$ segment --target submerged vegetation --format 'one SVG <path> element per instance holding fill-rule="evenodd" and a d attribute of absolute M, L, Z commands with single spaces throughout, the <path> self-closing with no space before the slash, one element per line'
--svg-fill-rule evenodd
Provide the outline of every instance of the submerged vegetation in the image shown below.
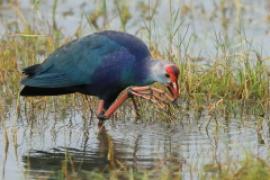
<path fill-rule="evenodd" d="M 131 168 L 120 162 L 115 161 L 112 159 L 106 168 L 102 169 L 102 171 L 97 168 L 91 171 L 87 171 L 82 167 L 85 166 L 82 162 L 78 162 L 74 159 L 69 154 L 65 154 L 61 161 L 61 165 L 52 173 L 42 178 L 51 179 L 53 178 L 58 179 L 97 179 L 104 180 L 109 178 L 112 179 L 144 179 L 142 180 L 153 179 L 167 180 L 174 179 L 191 179 L 191 177 L 182 176 L 184 174 L 181 172 L 182 166 L 176 163 L 169 163 L 165 161 L 156 162 L 156 165 L 152 168 L 147 170 L 145 169 L 141 169 Z M 239 180 L 243 179 L 252 180 L 259 179 L 266 180 L 270 178 L 270 172 L 269 174 L 270 166 L 265 161 L 259 158 L 247 155 L 245 159 L 240 162 L 229 162 L 222 164 L 218 163 L 210 164 L 206 164 L 199 174 L 199 179 L 208 179 L 235 180 Z M 37 163 L 33 159 L 31 163 Z M 46 157 L 49 159 L 52 157 Z"/>
<path fill-rule="evenodd" d="M 3 26 L 0 44 L 0 123 L 5 128 L 5 121 L 10 107 L 16 107 L 16 117 L 25 115 L 33 117 L 39 112 L 48 110 L 64 114 L 71 108 L 80 109 L 87 122 L 92 116 L 97 103 L 95 98 L 78 94 L 67 95 L 59 97 L 20 98 L 19 94 L 22 75 L 21 70 L 26 66 L 41 62 L 52 52 L 57 48 L 73 39 L 78 38 L 90 33 L 107 29 L 113 29 L 132 33 L 141 38 L 148 44 L 153 56 L 158 59 L 167 59 L 176 63 L 180 69 L 180 80 L 181 97 L 177 107 L 169 106 L 161 111 L 154 104 L 138 99 L 140 119 L 154 121 L 158 120 L 174 123 L 190 111 L 194 112 L 197 119 L 204 113 L 214 118 L 222 116 L 226 118 L 235 115 L 239 116 L 249 114 L 258 117 L 258 127 L 260 127 L 260 117 L 268 119 L 270 93 L 269 89 L 270 81 L 270 73 L 268 63 L 269 57 L 263 53 L 261 47 L 253 43 L 251 38 L 246 33 L 243 17 L 250 7 L 239 0 L 215 2 L 211 12 L 207 12 L 204 5 L 195 8 L 192 3 L 177 3 L 173 0 L 169 0 L 164 8 L 164 2 L 156 0 L 129 2 L 124 0 L 116 1 L 93 1 L 94 5 L 90 11 L 80 11 L 80 18 L 73 31 L 67 35 L 58 22 L 63 18 L 73 15 L 73 10 L 65 10 L 61 16 L 57 13 L 61 5 L 61 0 L 54 0 L 51 6 L 51 14 L 44 20 L 41 1 L 35 0 L 30 3 L 30 15 L 25 12 L 16 1 L 2 2 L 1 8 L 10 10 L 15 17 L 5 18 L 5 13 L 1 13 L 0 18 Z M 200 177 L 207 179 L 270 179 L 270 168 L 268 160 L 247 156 L 246 160 L 239 162 L 227 164 L 207 164 L 200 173 Z M 178 179 L 182 177 L 180 167 L 163 164 L 151 170 L 137 171 L 124 165 L 115 169 L 111 169 L 103 173 L 99 171 L 87 172 L 83 177 L 99 179 L 121 179 L 149 179 L 157 175 L 161 179 Z M 199 11 L 200 15 L 218 26 L 217 30 L 213 30 L 212 43 L 206 42 L 206 46 L 211 46 L 212 55 L 205 53 L 204 47 L 196 48 L 196 44 L 203 39 L 191 29 L 190 22 L 195 19 L 194 15 L 199 15 L 194 11 Z M 72 161 L 63 160 L 61 170 L 55 174 L 56 178 L 79 178 L 74 174 L 68 174 L 68 166 L 72 165 Z M 132 103 L 127 103 L 116 114 L 114 119 L 132 116 L 136 113 L 129 113 L 133 108 Z M 161 19 L 160 11 L 164 11 L 166 7 L 166 18 Z M 89 2 L 82 2 L 81 7 L 86 6 Z"/>

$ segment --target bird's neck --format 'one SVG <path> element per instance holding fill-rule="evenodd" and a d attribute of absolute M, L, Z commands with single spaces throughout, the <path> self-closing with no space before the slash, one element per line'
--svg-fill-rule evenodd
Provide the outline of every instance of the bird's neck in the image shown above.
<path fill-rule="evenodd" d="M 160 80 L 159 75 L 162 70 L 162 69 L 166 63 L 166 61 L 159 60 L 155 60 L 149 59 L 143 62 L 145 63 L 137 69 L 140 69 L 139 73 L 138 71 L 137 81 L 136 81 L 138 85 L 147 85 L 151 84 L 155 82 L 159 82 Z"/>
<path fill-rule="evenodd" d="M 149 66 L 148 64 L 149 69 L 148 73 L 149 71 L 148 79 L 149 77 L 149 81 L 150 79 L 152 82 L 156 82 L 159 81 L 159 77 L 158 76 L 163 67 L 165 63 L 165 61 L 157 60 L 153 60 L 149 61 Z"/>

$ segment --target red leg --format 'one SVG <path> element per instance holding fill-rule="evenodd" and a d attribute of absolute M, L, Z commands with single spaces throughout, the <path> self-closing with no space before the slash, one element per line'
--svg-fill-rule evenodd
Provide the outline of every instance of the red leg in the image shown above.
<path fill-rule="evenodd" d="M 129 91 L 127 88 L 114 102 L 106 111 L 104 114 L 105 118 L 110 118 L 110 117 L 116 110 L 118 108 L 129 98 Z"/>
<path fill-rule="evenodd" d="M 104 100 L 100 100 L 98 106 L 97 111 L 96 112 L 98 116 L 99 114 L 104 113 L 104 102 L 105 104 Z"/>

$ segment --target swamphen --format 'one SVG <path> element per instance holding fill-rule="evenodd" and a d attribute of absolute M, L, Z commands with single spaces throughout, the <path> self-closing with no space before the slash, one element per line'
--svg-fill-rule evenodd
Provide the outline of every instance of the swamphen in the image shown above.
<path fill-rule="evenodd" d="M 23 96 L 40 96 L 59 95 L 77 92 L 89 95 L 97 96 L 100 100 L 97 111 L 98 118 L 102 120 L 109 118 L 122 103 L 128 98 L 132 96 L 139 96 L 145 98 L 150 96 L 147 95 L 163 92 L 157 89 L 146 86 L 155 82 L 159 82 L 166 85 L 169 89 L 171 100 L 175 100 L 179 95 L 179 91 L 178 80 L 179 70 L 177 66 L 170 62 L 157 60 L 153 60 L 147 47 L 144 42 L 132 35 L 123 32 L 111 31 L 104 31 L 96 33 L 87 36 L 73 41 L 59 48 L 50 55 L 43 63 L 33 65 L 24 69 L 23 73 L 27 75 L 21 82 L 24 86 L 20 94 Z"/>

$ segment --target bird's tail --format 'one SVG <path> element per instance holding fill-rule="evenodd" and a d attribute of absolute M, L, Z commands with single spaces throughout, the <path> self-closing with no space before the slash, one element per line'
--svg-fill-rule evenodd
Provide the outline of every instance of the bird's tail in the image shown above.
<path fill-rule="evenodd" d="M 29 76 L 33 76 L 34 75 L 42 69 L 40 64 L 36 64 L 34 65 L 33 65 L 23 69 L 23 73 Z"/>
<path fill-rule="evenodd" d="M 20 95 L 23 96 L 49 96 L 60 95 L 72 93 L 76 92 L 77 91 L 73 88 L 44 88 L 34 87 L 26 86 L 21 90 Z"/>

